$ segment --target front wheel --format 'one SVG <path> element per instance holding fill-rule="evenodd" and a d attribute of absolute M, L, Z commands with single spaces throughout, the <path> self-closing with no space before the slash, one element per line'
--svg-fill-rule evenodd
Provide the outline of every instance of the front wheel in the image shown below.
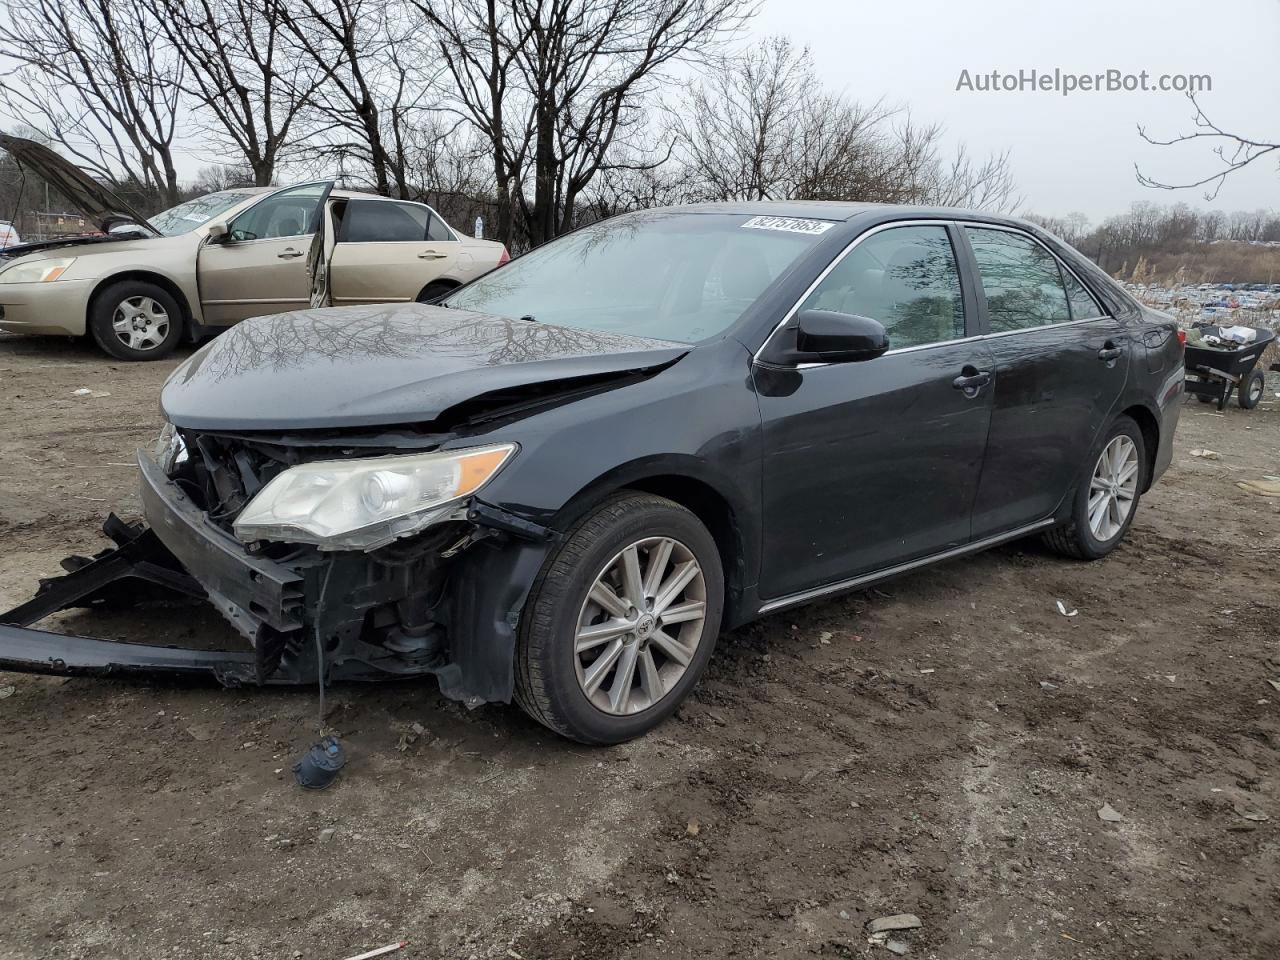
<path fill-rule="evenodd" d="M 89 329 L 94 341 L 108 354 L 122 360 L 157 360 L 171 353 L 181 339 L 183 328 L 183 316 L 175 299 L 161 287 L 142 281 L 122 281 L 105 288 L 94 299 L 90 308 Z"/>
<path fill-rule="evenodd" d="M 615 744 L 640 736 L 666 719 L 688 695 L 712 654 L 721 621 L 724 591 L 722 564 L 715 540 L 696 516 L 671 500 L 643 493 L 625 493 L 603 503 L 572 530 L 535 584 L 524 609 L 516 655 L 516 700 L 529 715 L 561 735 L 589 744 Z"/>
<path fill-rule="evenodd" d="M 1147 471 L 1147 457 L 1144 438 L 1136 422 L 1127 416 L 1120 416 L 1104 434 L 1094 453 L 1093 464 L 1080 483 L 1074 497 L 1071 517 L 1068 521 L 1045 534 L 1046 543 L 1058 553 L 1078 559 L 1091 560 L 1103 558 L 1118 546 L 1132 522 L 1141 494 L 1141 486 Z"/>

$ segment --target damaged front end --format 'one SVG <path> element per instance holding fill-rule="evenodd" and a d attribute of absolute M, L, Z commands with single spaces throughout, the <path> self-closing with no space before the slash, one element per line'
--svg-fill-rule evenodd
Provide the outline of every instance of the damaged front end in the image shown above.
<path fill-rule="evenodd" d="M 516 629 L 520 610 L 550 546 L 552 531 L 471 495 L 451 499 L 415 529 L 393 526 L 391 535 L 361 534 L 369 544 L 306 542 L 305 532 L 288 539 L 253 539 L 235 525 L 270 483 L 279 487 L 309 468 L 322 479 L 304 478 L 312 486 L 279 494 L 293 510 L 319 484 L 325 497 L 341 500 L 346 492 L 324 486 L 322 466 L 424 460 L 453 437 L 405 430 L 374 433 L 237 434 L 167 429 L 154 455 L 138 453 L 145 526 L 109 518 L 103 530 L 116 546 L 92 558 L 73 557 L 63 562 L 67 574 L 43 581 L 35 598 L 0 615 L 0 669 L 59 674 L 157 672 L 208 674 L 224 684 L 295 684 L 342 679 L 375 680 L 434 673 L 445 696 L 471 704 L 511 700 Z M 206 651 L 78 637 L 32 629 L 31 625 L 62 609 L 178 596 L 210 602 L 247 642 L 240 651 Z M 468 465 L 447 476 L 464 484 Z"/>

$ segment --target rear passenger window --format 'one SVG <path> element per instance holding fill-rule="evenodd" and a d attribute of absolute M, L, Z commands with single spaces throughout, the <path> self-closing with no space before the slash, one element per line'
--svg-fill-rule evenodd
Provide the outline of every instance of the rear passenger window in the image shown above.
<path fill-rule="evenodd" d="M 430 218 L 427 235 L 427 241 L 440 242 L 455 241 L 456 239 L 449 228 L 439 216 L 433 212 Z"/>
<path fill-rule="evenodd" d="M 1043 247 L 1029 238 L 1010 231 L 965 227 L 971 243 L 986 297 L 991 333 L 1001 333 L 1070 321 L 1071 313 L 1057 260 Z"/>
<path fill-rule="evenodd" d="M 430 210 L 420 205 L 378 200 L 349 200 L 343 217 L 339 242 L 354 243 L 383 242 L 420 242 L 426 240 Z"/>
<path fill-rule="evenodd" d="M 1104 316 L 1105 313 L 1094 298 L 1079 280 L 1068 270 L 1064 268 L 1062 273 L 1069 299 L 1072 319 L 1077 320 L 1090 319 Z"/>
<path fill-rule="evenodd" d="M 943 226 L 902 226 L 876 233 L 856 245 L 836 266 L 800 307 L 869 317 L 880 322 L 889 334 L 891 350 L 959 339 L 965 336 L 964 310 L 958 269 L 949 236 Z"/>

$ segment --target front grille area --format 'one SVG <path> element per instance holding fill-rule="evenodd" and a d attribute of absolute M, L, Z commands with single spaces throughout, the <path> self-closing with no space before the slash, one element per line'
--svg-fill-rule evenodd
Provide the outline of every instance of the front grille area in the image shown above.
<path fill-rule="evenodd" d="M 234 438 L 183 431 L 182 436 L 187 456 L 174 466 L 171 477 L 195 503 L 204 510 L 212 522 L 229 532 L 235 519 L 252 498 L 276 475 L 290 465 L 288 451 L 283 448 L 276 454 L 269 445 L 253 443 Z"/>

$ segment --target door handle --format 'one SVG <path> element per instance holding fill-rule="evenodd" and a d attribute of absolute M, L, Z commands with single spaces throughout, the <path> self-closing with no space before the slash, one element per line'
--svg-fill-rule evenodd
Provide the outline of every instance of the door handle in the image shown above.
<path fill-rule="evenodd" d="M 956 377 L 952 382 L 953 387 L 963 391 L 967 397 L 973 397 L 977 395 L 981 388 L 989 384 L 991 380 L 990 371 L 978 371 L 972 367 L 965 367 L 960 376 Z"/>
<path fill-rule="evenodd" d="M 432 250 L 428 250 L 418 254 L 418 259 L 430 260 L 434 260 L 447 258 L 448 255 L 444 253 L 440 253 Z"/>
<path fill-rule="evenodd" d="M 1120 358 L 1123 352 L 1121 348 L 1117 347 L 1113 342 L 1107 341 L 1102 349 L 1098 351 L 1097 356 L 1099 360 L 1110 363 Z"/>
<path fill-rule="evenodd" d="M 289 248 L 287 248 L 276 256 L 281 259 L 294 259 L 303 256 L 302 252 Z"/>

